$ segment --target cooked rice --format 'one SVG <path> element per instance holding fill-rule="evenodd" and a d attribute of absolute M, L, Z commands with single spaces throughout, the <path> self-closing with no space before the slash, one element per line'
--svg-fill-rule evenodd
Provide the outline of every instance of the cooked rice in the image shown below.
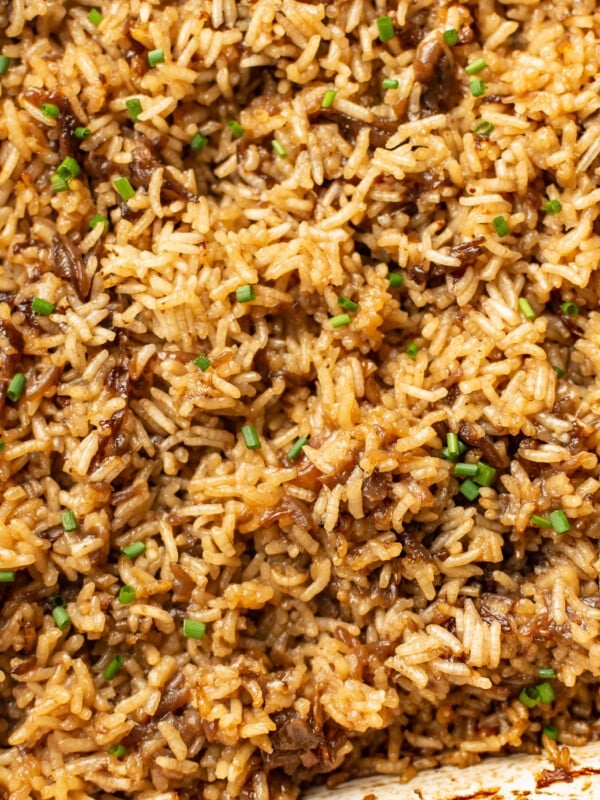
<path fill-rule="evenodd" d="M 0 80 L 0 438 L 0 570 L 16 572 L 15 582 L 0 583 L 0 794 L 12 800 L 136 797 L 140 800 L 287 800 L 311 783 L 381 772 L 408 778 L 421 767 L 472 763 L 488 753 L 539 750 L 543 725 L 555 725 L 564 746 L 599 738 L 600 342 L 600 90 L 600 13 L 593 0 L 530 0 L 526 3 L 340 0 L 331 4 L 282 0 L 103 1 L 97 27 L 85 6 L 54 0 L 0 2 L 1 52 L 12 60 Z M 462 460 L 491 462 L 498 476 L 469 501 L 442 450 L 450 431 L 469 447 Z M 555 700 L 529 709 L 518 699 L 522 689 L 537 684 L 541 667 L 556 669 Z M 564 536 L 529 521 L 562 508 L 572 527 Z M 49 179 L 68 155 L 83 169 L 56 193 Z M 346 325 L 332 326 L 341 294 L 359 304 Z M 381 43 L 376 19 L 387 13 L 395 24 L 395 37 Z M 27 377 L 23 395 L 12 401 L 6 391 L 17 372 Z M 204 639 L 185 638 L 184 619 L 206 624 Z M 51 613 L 62 597 L 71 622 L 61 631 Z M 122 202 L 112 182 L 128 177 L 136 195 Z M 261 448 L 246 448 L 241 427 L 252 423 Z M 49 317 L 31 311 L 34 296 L 56 305 Z M 310 438 L 296 461 L 286 455 L 300 436 Z M 254 286 L 255 300 L 237 303 L 236 289 Z M 485 80 L 485 95 L 476 98 L 468 86 L 475 77 Z M 146 550 L 130 560 L 120 550 L 141 541 Z M 78 529 L 63 530 L 61 513 L 74 512 Z M 117 654 L 124 664 L 111 680 L 103 675 Z M 486 69 L 470 77 L 464 68 L 482 56 Z M 134 122 L 125 103 L 137 97 L 143 108 Z M 130 605 L 117 599 L 123 585 L 136 589 Z M 150 68 L 146 54 L 161 49 L 165 60 Z M 460 42 L 449 48 L 442 32 L 455 28 Z M 401 270 L 404 286 L 391 288 L 387 275 Z M 320 107 L 329 90 L 338 92 L 329 110 Z M 199 131 L 207 143 L 195 151 L 189 143 Z M 59 118 L 43 114 L 44 102 L 57 105 Z M 560 213 L 545 213 L 548 200 L 560 200 Z M 212 362 L 203 372 L 193 361 L 202 354 Z M 88 127 L 89 138 L 76 139 L 74 127 Z M 563 302 L 578 304 L 573 317 L 560 308 Z M 499 216 L 510 232 L 498 235 Z"/>

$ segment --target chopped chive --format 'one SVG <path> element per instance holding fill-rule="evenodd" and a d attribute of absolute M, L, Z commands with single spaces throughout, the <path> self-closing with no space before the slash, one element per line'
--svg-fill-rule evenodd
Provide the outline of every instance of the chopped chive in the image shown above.
<path fill-rule="evenodd" d="M 399 85 L 399 81 L 400 80 L 396 79 L 387 78 L 382 80 L 382 85 L 381 83 L 382 88 L 386 90 L 393 89 L 397 89 Z"/>
<path fill-rule="evenodd" d="M 33 313 L 43 316 L 48 316 L 53 313 L 55 309 L 55 305 L 48 301 L 38 297 L 34 297 L 32 300 L 31 307 Z"/>
<path fill-rule="evenodd" d="M 161 47 L 148 52 L 148 60 L 150 67 L 155 67 L 156 65 L 165 61 L 164 51 Z"/>
<path fill-rule="evenodd" d="M 343 313 L 332 317 L 328 320 L 333 328 L 338 328 L 347 325 L 351 323 L 351 318 L 347 313 Z"/>
<path fill-rule="evenodd" d="M 477 464 L 462 462 L 456 464 L 454 468 L 454 474 L 463 477 L 475 477 L 477 474 L 478 468 Z"/>
<path fill-rule="evenodd" d="M 559 378 L 561 378 L 565 376 L 565 370 L 555 365 L 552 365 L 553 372 L 554 370 L 558 377 Z"/>
<path fill-rule="evenodd" d="M 509 226 L 504 216 L 500 215 L 495 217 L 492 221 L 493 226 L 498 236 L 503 237 L 509 234 L 510 230 Z"/>
<path fill-rule="evenodd" d="M 90 22 L 97 27 L 100 25 L 103 20 L 103 16 L 99 10 L 95 8 L 93 8 L 88 12 L 87 17 Z"/>
<path fill-rule="evenodd" d="M 273 139 L 271 143 L 273 149 L 278 156 L 282 158 L 287 158 L 287 152 L 281 143 L 277 139 Z"/>
<path fill-rule="evenodd" d="M 551 528 L 552 526 L 551 522 L 544 517 L 537 515 L 532 515 L 530 518 L 530 524 L 531 524 L 537 527 L 547 528 Z"/>
<path fill-rule="evenodd" d="M 5 448 L 5 444 L 4 440 L 0 439 L 0 452 L 4 450 Z"/>
<path fill-rule="evenodd" d="M 73 157 L 67 156 L 56 169 L 56 173 L 61 179 L 68 180 L 76 177 L 81 173 L 81 169 L 76 160 Z"/>
<path fill-rule="evenodd" d="M 297 459 L 301 453 L 303 448 L 308 442 L 308 437 L 303 436 L 298 438 L 294 444 L 290 449 L 287 454 L 288 459 L 292 461 Z"/>
<path fill-rule="evenodd" d="M 60 111 L 59 107 L 55 104 L 51 103 L 42 103 L 40 107 L 42 114 L 46 117 L 55 119 L 59 117 Z"/>
<path fill-rule="evenodd" d="M 201 355 L 193 361 L 194 365 L 198 367 L 202 371 L 206 371 L 211 365 L 211 360 L 207 357 L 205 355 Z"/>
<path fill-rule="evenodd" d="M 419 348 L 415 342 L 412 342 L 407 345 L 406 349 L 406 353 L 410 359 L 415 360 L 417 356 Z"/>
<path fill-rule="evenodd" d="M 549 679 L 555 679 L 557 676 L 557 674 L 553 667 L 543 667 L 538 669 L 538 673 L 540 678 Z"/>
<path fill-rule="evenodd" d="M 185 619 L 183 623 L 183 633 L 186 638 L 189 638 L 199 640 L 203 639 L 206 629 L 205 623 L 190 619 Z"/>
<path fill-rule="evenodd" d="M 451 456 L 447 446 L 442 449 L 442 454 L 444 458 L 453 462 L 457 461 L 459 457 L 465 453 L 468 449 L 464 443 L 459 440 L 458 443 L 458 455 L 453 455 Z"/>
<path fill-rule="evenodd" d="M 261 449 L 261 442 L 253 424 L 249 424 L 242 426 L 241 431 L 243 439 L 247 449 L 254 450 Z"/>
<path fill-rule="evenodd" d="M 0 570 L 0 583 L 10 583 L 15 581 L 16 574 L 14 570 Z"/>
<path fill-rule="evenodd" d="M 335 100 L 337 94 L 337 90 L 331 89 L 326 92 L 324 96 L 321 104 L 322 108 L 330 108 L 333 104 Z"/>
<path fill-rule="evenodd" d="M 114 186 L 123 201 L 126 202 L 135 196 L 135 191 L 127 177 L 121 177 L 114 180 L 113 183 Z"/>
<path fill-rule="evenodd" d="M 125 104 L 129 113 L 130 119 L 135 122 L 137 121 L 139 116 L 143 110 L 141 102 L 139 98 L 132 98 L 127 100 Z"/>
<path fill-rule="evenodd" d="M 25 387 L 26 379 L 23 373 L 16 373 L 10 382 L 7 390 L 6 391 L 6 395 L 11 401 L 16 402 L 18 401 Z"/>
<path fill-rule="evenodd" d="M 556 694 L 552 686 L 549 682 L 545 681 L 537 685 L 536 689 L 537 689 L 538 696 L 541 703 L 546 704 L 552 703 L 556 699 Z"/>
<path fill-rule="evenodd" d="M 69 190 L 68 181 L 56 174 L 53 174 L 50 178 L 50 182 L 55 192 L 60 192 Z"/>
<path fill-rule="evenodd" d="M 542 730 L 543 735 L 553 740 L 557 740 L 559 732 L 557 727 L 552 725 L 545 725 Z"/>
<path fill-rule="evenodd" d="M 539 698 L 538 691 L 536 687 L 526 687 L 522 689 L 519 695 L 519 699 L 523 705 L 530 709 L 534 708 L 539 702 Z"/>
<path fill-rule="evenodd" d="M 347 310 L 353 312 L 358 309 L 358 303 L 342 295 L 338 299 L 338 305 Z"/>
<path fill-rule="evenodd" d="M 474 478 L 474 480 L 478 485 L 488 487 L 492 485 L 496 477 L 496 469 L 481 461 L 477 463 L 477 472 Z"/>
<path fill-rule="evenodd" d="M 549 199 L 545 204 L 545 210 L 547 215 L 552 216 L 558 214 L 562 210 L 562 206 L 561 202 L 557 199 Z"/>
<path fill-rule="evenodd" d="M 71 621 L 69 615 L 64 606 L 60 605 L 55 607 L 52 612 L 52 616 L 56 625 L 59 629 L 59 630 L 63 631 L 67 628 Z"/>
<path fill-rule="evenodd" d="M 479 58 L 464 68 L 465 69 L 466 74 L 470 76 L 475 74 L 481 71 L 488 66 L 483 58 Z"/>
<path fill-rule="evenodd" d="M 446 444 L 449 458 L 458 458 L 460 454 L 458 434 L 452 432 L 448 432 L 446 438 Z"/>
<path fill-rule="evenodd" d="M 131 560 L 135 558 L 145 552 L 146 546 L 143 541 L 136 541 L 122 548 L 121 553 L 127 558 Z"/>
<path fill-rule="evenodd" d="M 119 759 L 123 758 L 127 751 L 126 747 L 121 743 L 110 746 L 109 750 L 109 754 Z"/>
<path fill-rule="evenodd" d="M 235 139 L 236 138 L 240 138 L 245 134 L 245 130 L 241 124 L 236 120 L 231 120 L 227 122 L 227 126 L 231 131 Z"/>
<path fill-rule="evenodd" d="M 97 212 L 90 220 L 89 225 L 91 229 L 95 228 L 99 224 L 103 224 L 106 231 L 109 226 L 109 222 L 107 218 Z"/>
<path fill-rule="evenodd" d="M 404 280 L 404 276 L 400 273 L 396 272 L 388 273 L 388 279 L 390 288 L 399 288 L 403 286 Z"/>
<path fill-rule="evenodd" d="M 7 71 L 9 67 L 11 62 L 11 58 L 4 55 L 0 55 L 0 76 L 4 75 Z"/>
<path fill-rule="evenodd" d="M 462 482 L 459 488 L 460 493 L 469 500 L 475 500 L 479 495 L 479 488 L 469 477 L 466 480 Z"/>
<path fill-rule="evenodd" d="M 565 513 L 561 508 L 550 513 L 549 518 L 552 527 L 557 534 L 561 535 L 571 530 L 571 525 Z"/>
<path fill-rule="evenodd" d="M 443 36 L 445 41 L 448 46 L 453 47 L 458 43 L 459 36 L 458 32 L 455 28 L 451 28 L 444 31 Z"/>
<path fill-rule="evenodd" d="M 395 36 L 395 32 L 393 22 L 389 16 L 380 16 L 376 22 L 380 41 L 385 43 L 390 40 Z"/>
<path fill-rule="evenodd" d="M 109 663 L 105 669 L 103 673 L 103 677 L 107 680 L 112 680 L 120 670 L 124 664 L 124 660 L 123 656 L 119 655 L 115 655 Z"/>
<path fill-rule="evenodd" d="M 62 512 L 61 517 L 61 521 L 64 532 L 70 532 L 78 529 L 78 524 L 77 519 L 74 513 L 71 510 Z"/>
<path fill-rule="evenodd" d="M 477 78 L 470 81 L 469 88 L 473 97 L 480 97 L 484 95 L 486 90 L 486 85 L 482 78 Z"/>
<path fill-rule="evenodd" d="M 569 316 L 576 316 L 579 312 L 579 307 L 576 303 L 572 302 L 563 302 L 560 307 L 563 313 L 567 314 Z"/>
<path fill-rule="evenodd" d="M 119 592 L 118 599 L 120 603 L 126 605 L 131 604 L 134 600 L 136 596 L 136 592 L 134 587 L 129 585 L 125 585 L 120 588 Z"/>
<path fill-rule="evenodd" d="M 198 130 L 194 135 L 190 141 L 190 145 L 191 149 L 197 152 L 202 151 L 208 142 L 208 138 L 200 132 Z"/>
<path fill-rule="evenodd" d="M 255 291 L 253 286 L 249 284 L 237 288 L 236 293 L 236 298 L 237 302 L 242 303 L 249 302 L 255 300 L 256 296 Z"/>
<path fill-rule="evenodd" d="M 92 133 L 90 129 L 82 126 L 83 127 L 76 127 L 73 133 L 74 136 L 80 140 L 84 140 L 90 137 Z"/>
<path fill-rule="evenodd" d="M 488 136 L 492 133 L 494 129 L 494 125 L 490 122 L 486 121 L 482 121 L 475 127 L 474 132 L 481 136 Z"/>
<path fill-rule="evenodd" d="M 521 296 L 518 301 L 519 308 L 523 314 L 527 319 L 531 320 L 535 319 L 536 315 L 532 307 L 527 299 Z"/>

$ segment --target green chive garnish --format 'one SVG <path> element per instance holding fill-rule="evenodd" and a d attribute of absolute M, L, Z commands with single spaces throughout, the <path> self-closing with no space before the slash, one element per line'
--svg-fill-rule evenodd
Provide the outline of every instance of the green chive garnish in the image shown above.
<path fill-rule="evenodd" d="M 126 202 L 135 196 L 135 191 L 127 177 L 121 177 L 114 180 L 113 183 L 114 186 L 123 201 Z"/>
<path fill-rule="evenodd" d="M 135 558 L 145 552 L 146 546 L 143 541 L 136 541 L 124 547 L 121 551 L 123 555 L 127 558 L 131 560 Z"/>
<path fill-rule="evenodd" d="M 448 432 L 446 439 L 446 444 L 448 455 L 450 459 L 454 458 L 458 458 L 460 454 L 459 446 L 459 442 L 458 435 L 452 432 Z"/>
<path fill-rule="evenodd" d="M 4 440 L 0 439 L 0 452 L 4 450 L 5 448 L 5 444 Z"/>
<path fill-rule="evenodd" d="M 103 224 L 106 231 L 109 226 L 109 222 L 107 218 L 97 212 L 90 220 L 89 225 L 91 229 L 95 228 L 99 224 Z"/>
<path fill-rule="evenodd" d="M 330 318 L 329 320 L 332 327 L 337 328 L 350 324 L 351 320 L 350 316 L 346 313 L 340 314 Z"/>
<path fill-rule="evenodd" d="M 453 47 L 458 43 L 459 36 L 458 32 L 455 28 L 451 28 L 444 31 L 443 36 L 445 41 L 448 46 Z"/>
<path fill-rule="evenodd" d="M 543 735 L 553 740 L 557 740 L 559 732 L 557 727 L 552 725 L 545 725 L 542 730 Z"/>
<path fill-rule="evenodd" d="M 467 446 L 462 442 L 458 440 L 458 455 L 451 455 L 447 446 L 442 449 L 442 454 L 445 459 L 449 460 L 454 462 L 468 450 Z"/>
<path fill-rule="evenodd" d="M 340 296 L 338 299 L 338 305 L 347 310 L 353 312 L 358 309 L 358 303 L 344 296 Z"/>
<path fill-rule="evenodd" d="M 165 61 L 164 51 L 161 47 L 148 52 L 148 62 L 151 67 L 155 67 L 156 65 Z"/>
<path fill-rule="evenodd" d="M 552 703 L 556 699 L 556 694 L 551 684 L 547 681 L 537 685 L 536 689 L 537 689 L 538 696 L 541 703 L 546 704 Z"/>
<path fill-rule="evenodd" d="M 281 143 L 277 139 L 273 139 L 271 143 L 273 149 L 278 156 L 282 158 L 287 158 L 287 153 L 285 149 Z"/>
<path fill-rule="evenodd" d="M 126 747 L 121 743 L 110 746 L 109 750 L 109 754 L 119 759 L 123 758 L 127 751 Z"/>
<path fill-rule="evenodd" d="M 61 515 L 61 520 L 62 526 L 65 532 L 70 532 L 78 529 L 78 524 L 77 519 L 73 511 L 64 511 Z"/>
<path fill-rule="evenodd" d="M 406 353 L 410 359 L 415 360 L 417 356 L 419 348 L 417 344 L 412 342 L 407 345 L 406 349 Z"/>
<path fill-rule="evenodd" d="M 557 534 L 563 534 L 571 530 L 571 525 L 565 513 L 561 508 L 550 513 L 549 518 L 552 527 Z"/>
<path fill-rule="evenodd" d="M 208 138 L 200 132 L 198 130 L 194 135 L 190 141 L 190 145 L 191 149 L 197 152 L 202 151 L 208 142 Z"/>
<path fill-rule="evenodd" d="M 55 309 L 55 305 L 48 301 L 38 297 L 34 297 L 32 300 L 31 307 L 33 313 L 43 316 L 48 316 L 53 313 Z"/>
<path fill-rule="evenodd" d="M 543 667 L 538 670 L 539 677 L 545 679 L 556 679 L 557 675 L 555 670 L 551 667 Z"/>
<path fill-rule="evenodd" d="M 321 104 L 322 108 L 330 108 L 333 104 L 337 94 L 337 90 L 333 89 L 326 91 Z"/>
<path fill-rule="evenodd" d="M 68 184 L 68 180 L 63 179 L 58 174 L 53 174 L 50 178 L 50 182 L 53 189 L 57 192 L 67 191 L 69 187 Z"/>
<path fill-rule="evenodd" d="M 464 68 L 466 73 L 466 74 L 470 76 L 475 74 L 483 70 L 487 65 L 483 58 L 479 58 Z"/>
<path fill-rule="evenodd" d="M 60 605 L 55 607 L 52 612 L 52 616 L 56 625 L 60 629 L 58 630 L 64 631 L 69 625 L 71 621 L 69 615 L 64 606 Z"/>
<path fill-rule="evenodd" d="M 493 226 L 498 236 L 503 237 L 509 234 L 510 230 L 509 226 L 504 216 L 500 215 L 495 217 L 492 221 Z"/>
<path fill-rule="evenodd" d="M 393 272 L 388 274 L 388 279 L 390 288 L 401 288 L 404 282 L 404 277 L 401 273 Z"/>
<path fill-rule="evenodd" d="M 0 55 L 0 76 L 4 75 L 7 71 L 9 67 L 11 62 L 11 58 L 4 55 Z"/>
<path fill-rule="evenodd" d="M 88 12 L 87 17 L 90 22 L 97 27 L 100 25 L 103 20 L 103 16 L 99 10 L 95 8 L 93 8 Z"/>
<path fill-rule="evenodd" d="M 548 528 L 552 528 L 552 523 L 544 517 L 537 515 L 532 515 L 530 518 L 530 523 L 537 527 Z"/>
<path fill-rule="evenodd" d="M 120 588 L 119 592 L 118 599 L 120 603 L 126 605 L 131 604 L 134 600 L 136 596 L 136 592 L 134 587 L 129 585 L 125 585 Z"/>
<path fill-rule="evenodd" d="M 486 90 L 486 85 L 482 78 L 477 78 L 470 81 L 469 88 L 473 97 L 480 97 L 484 95 Z"/>
<path fill-rule="evenodd" d="M 477 471 L 474 480 L 478 485 L 488 487 L 492 485 L 496 477 L 496 469 L 481 461 L 477 463 Z"/>
<path fill-rule="evenodd" d="M 298 438 L 294 444 L 290 449 L 287 454 L 288 459 L 292 461 L 297 459 L 301 453 L 303 448 L 308 442 L 308 438 L 304 436 L 299 438 Z"/>
<path fill-rule="evenodd" d="M 124 664 L 124 660 L 123 656 L 119 655 L 115 655 L 109 663 L 105 669 L 103 673 L 103 677 L 107 680 L 112 680 L 120 670 Z"/>
<path fill-rule="evenodd" d="M 190 619 L 185 619 L 183 623 L 183 633 L 186 638 L 189 638 L 199 640 L 203 639 L 206 629 L 205 623 Z"/>
<path fill-rule="evenodd" d="M 261 442 L 253 424 L 249 424 L 242 426 L 241 431 L 243 439 L 247 449 L 254 450 L 261 449 Z"/>
<path fill-rule="evenodd" d="M 477 474 L 478 468 L 477 464 L 463 462 L 461 463 L 457 463 L 454 468 L 454 474 L 461 477 L 469 477 L 474 478 Z"/>
<path fill-rule="evenodd" d="M 396 79 L 387 78 L 382 80 L 382 84 L 381 85 L 384 90 L 397 89 L 399 85 L 399 81 L 400 80 Z"/>
<path fill-rule="evenodd" d="M 241 124 L 236 120 L 231 120 L 227 122 L 227 126 L 231 131 L 235 139 L 236 138 L 240 138 L 245 134 L 245 130 Z"/>
<path fill-rule="evenodd" d="M 551 199 L 546 202 L 545 207 L 546 215 L 553 216 L 557 214 L 562 210 L 562 206 L 561 202 L 557 199 Z"/>
<path fill-rule="evenodd" d="M 462 482 L 459 488 L 460 493 L 469 500 L 475 500 L 479 495 L 479 488 L 469 477 L 466 480 Z"/>
<path fill-rule="evenodd" d="M 86 127 L 78 127 L 74 129 L 73 135 L 80 140 L 84 140 L 90 137 L 92 133 L 90 129 Z"/>
<path fill-rule="evenodd" d="M 26 379 L 23 373 L 16 373 L 10 382 L 7 390 L 6 391 L 6 395 L 12 402 L 17 402 L 21 396 L 25 386 Z"/>
<path fill-rule="evenodd" d="M 42 103 L 40 107 L 42 113 L 45 117 L 50 118 L 57 119 L 60 113 L 60 110 L 58 106 L 52 103 Z"/>
<path fill-rule="evenodd" d="M 139 116 L 143 110 L 141 102 L 139 98 L 132 98 L 127 100 L 125 104 L 129 113 L 130 119 L 135 122 L 137 121 Z"/>
<path fill-rule="evenodd" d="M 255 300 L 256 296 L 254 288 L 252 285 L 248 284 L 238 288 L 236 291 L 236 298 L 237 302 L 242 303 L 249 302 Z"/>
<path fill-rule="evenodd" d="M 202 354 L 193 361 L 194 365 L 198 367 L 201 371 L 205 371 L 211 366 L 211 362 L 209 358 Z"/>
<path fill-rule="evenodd" d="M 523 314 L 527 319 L 531 320 L 535 319 L 536 315 L 532 307 L 527 299 L 521 296 L 518 301 L 519 308 Z"/>
<path fill-rule="evenodd" d="M 393 22 L 389 16 L 380 16 L 376 22 L 380 41 L 385 43 L 390 40 L 395 36 L 395 32 Z"/>
<path fill-rule="evenodd" d="M 57 168 L 56 173 L 59 177 L 67 181 L 78 176 L 81 172 L 81 168 L 75 159 L 69 156 L 65 158 Z"/>
<path fill-rule="evenodd" d="M 576 303 L 572 302 L 563 302 L 560 307 L 563 313 L 567 314 L 569 316 L 576 316 L 579 312 L 579 307 Z"/>
<path fill-rule="evenodd" d="M 0 583 L 10 583 L 15 581 L 16 574 L 14 570 L 0 570 Z"/>
<path fill-rule="evenodd" d="M 566 375 L 565 370 L 555 365 L 552 365 L 553 372 L 554 370 L 558 377 L 558 378 L 562 378 Z"/>
<path fill-rule="evenodd" d="M 490 122 L 486 121 L 482 121 L 475 127 L 474 132 L 479 135 L 487 137 L 492 133 L 494 129 L 494 125 Z"/>
<path fill-rule="evenodd" d="M 522 689 L 519 695 L 519 699 L 523 705 L 530 709 L 534 708 L 538 704 L 540 700 L 538 693 L 537 687 L 526 687 Z"/>

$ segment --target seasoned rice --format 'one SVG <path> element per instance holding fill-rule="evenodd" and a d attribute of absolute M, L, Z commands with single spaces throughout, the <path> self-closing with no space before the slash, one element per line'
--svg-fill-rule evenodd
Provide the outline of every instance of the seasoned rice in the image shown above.
<path fill-rule="evenodd" d="M 308 785 L 380 772 L 408 778 L 423 767 L 471 764 L 490 753 L 532 752 L 576 745 L 600 738 L 600 466 L 600 221 L 600 12 L 593 0 L 505 2 L 234 0 L 103 0 L 98 9 L 61 0 L 0 1 L 0 436 L 0 795 L 11 799 L 292 800 Z"/>

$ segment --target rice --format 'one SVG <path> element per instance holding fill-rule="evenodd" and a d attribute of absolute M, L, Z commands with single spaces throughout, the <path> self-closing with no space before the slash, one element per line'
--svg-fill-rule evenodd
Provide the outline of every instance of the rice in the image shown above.
<path fill-rule="evenodd" d="M 184 0 L 179 4 L 104 1 L 96 10 L 59 1 L 17 0 L 0 7 L 1 53 L 10 59 L 0 84 L 0 794 L 16 798 L 179 800 L 294 800 L 306 786 L 380 772 L 408 779 L 419 769 L 448 764 L 464 766 L 495 752 L 556 750 L 548 725 L 565 747 L 598 739 L 600 519 L 599 113 L 598 64 L 600 21 L 594 0 L 532 0 L 521 4 L 419 2 Z M 556 698 L 525 704 L 522 696 L 547 674 Z M 381 42 L 377 19 L 389 15 L 395 35 Z M 486 66 L 471 76 L 464 69 L 481 57 Z M 454 434 L 465 451 L 447 458 Z"/>

